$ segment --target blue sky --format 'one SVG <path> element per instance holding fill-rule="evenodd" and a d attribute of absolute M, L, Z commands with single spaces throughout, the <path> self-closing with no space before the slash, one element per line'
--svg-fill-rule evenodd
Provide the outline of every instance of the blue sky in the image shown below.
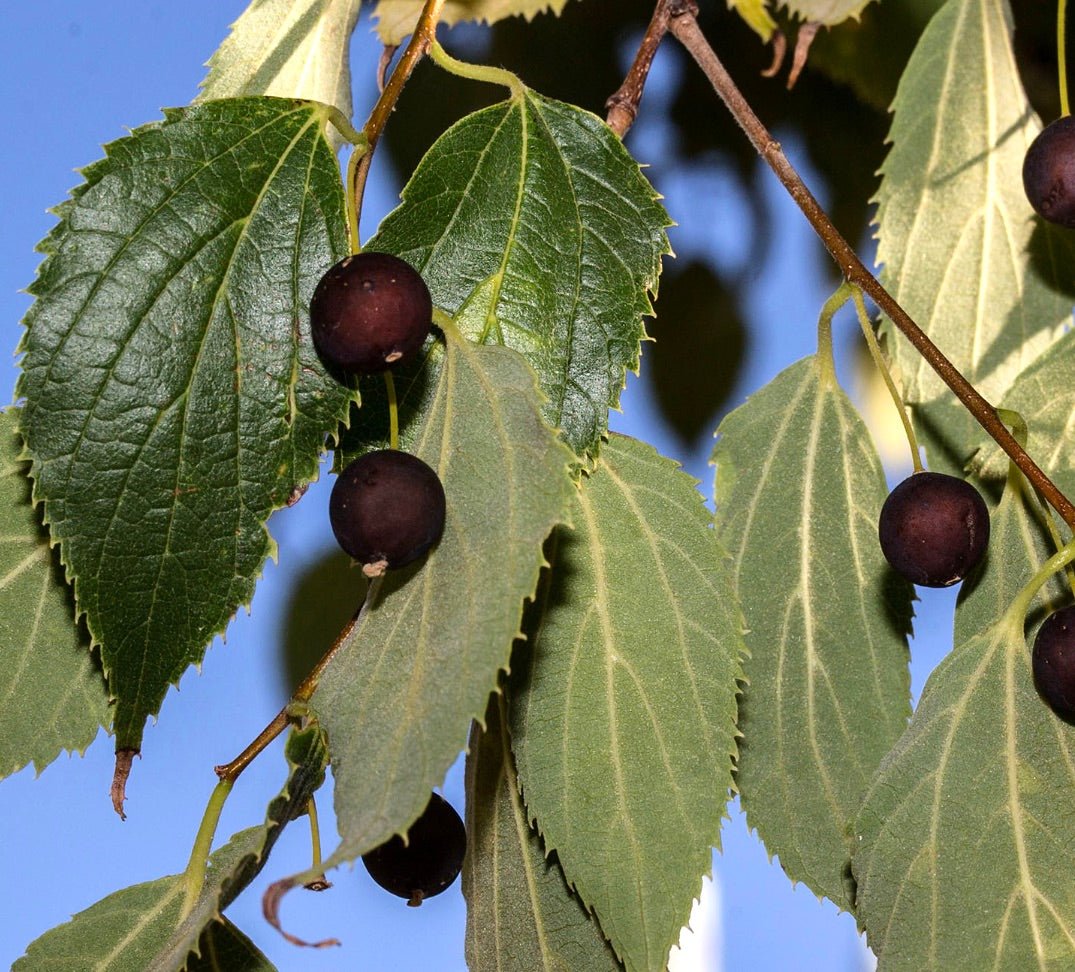
<path fill-rule="evenodd" d="M 4 851 L 0 856 L 0 967 L 16 960 L 29 940 L 116 889 L 182 870 L 213 782 L 212 765 L 234 756 L 285 701 L 288 690 L 280 665 L 280 628 L 295 581 L 338 553 L 325 523 L 327 475 L 296 507 L 276 514 L 269 525 L 280 546 L 279 563 L 268 565 L 252 607 L 207 654 L 201 675 L 191 670 L 168 698 L 132 774 L 126 823 L 116 817 L 107 801 L 114 752 L 102 734 L 84 757 L 62 757 L 35 780 L 30 769 L 1 784 Z M 240 0 L 189 0 L 181 5 L 128 0 L 9 4 L 0 46 L 8 135 L 0 159 L 7 203 L 0 276 L 0 332 L 13 351 L 29 299 L 22 291 L 32 280 L 40 257 L 32 249 L 55 222 L 47 212 L 80 180 L 73 170 L 100 157 L 100 144 L 158 116 L 160 107 L 187 103 L 196 93 L 206 60 L 245 6 Z M 260 915 L 260 893 L 269 881 L 307 866 L 309 834 L 300 821 L 286 831 L 261 878 L 228 912 L 282 970 L 462 969 L 464 907 L 458 887 L 414 910 L 372 885 L 361 868 L 332 874 L 336 887 L 322 895 L 294 893 L 283 905 L 283 920 L 303 938 L 339 937 L 343 948 L 302 954 L 265 925 Z M 694 969 L 850 972 L 865 967 L 852 920 L 802 887 L 794 891 L 734 810 L 715 862 L 718 892 L 712 896 L 708 952 Z M 773 181 L 766 201 L 781 232 L 755 277 L 748 315 L 755 339 L 735 402 L 793 360 L 813 351 L 817 312 L 828 295 L 825 258 L 809 230 Z M 733 262 L 742 233 L 734 218 L 706 219 L 706 198 L 734 199 L 733 176 L 694 169 L 670 172 L 661 189 L 671 214 L 686 224 L 671 235 L 680 258 L 703 254 Z M 708 439 L 681 454 L 652 404 L 645 379 L 631 379 L 613 428 L 647 439 L 683 462 L 711 494 Z M 277 746 L 243 775 L 225 809 L 220 836 L 259 822 L 283 778 L 283 759 Z M 947 639 L 950 591 L 919 605 L 920 627 L 940 634 L 916 647 L 916 690 Z M 355 41 L 357 122 L 375 95 L 370 75 L 379 51 L 362 20 Z M 399 186 L 384 164 L 375 163 L 366 201 L 365 235 L 392 205 Z M 662 150 L 659 82 L 629 143 L 642 160 Z M 462 810 L 462 764 L 450 772 L 444 794 Z M 334 830 L 327 790 L 319 800 L 324 840 L 331 847 Z M 16 372 L 13 362 L 0 382 L 11 397 Z M 679 69 L 667 58 L 657 72 Z M 853 325 L 840 317 L 846 336 Z"/>

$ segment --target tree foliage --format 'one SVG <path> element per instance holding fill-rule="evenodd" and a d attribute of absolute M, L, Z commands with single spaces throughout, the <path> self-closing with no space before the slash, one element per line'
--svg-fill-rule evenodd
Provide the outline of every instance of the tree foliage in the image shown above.
<path fill-rule="evenodd" d="M 435 469 L 448 497 L 445 535 L 425 559 L 368 583 L 365 603 L 265 733 L 290 732 L 283 789 L 260 822 L 210 852 L 216 818 L 247 757 L 225 766 L 185 872 L 117 891 L 30 944 L 17 969 L 271 969 L 269 961 L 222 912 L 265 865 L 283 826 L 308 812 L 331 766 L 339 841 L 324 860 L 276 882 L 264 905 L 275 924 L 283 894 L 407 831 L 460 753 L 466 750 L 466 958 L 472 968 L 662 970 L 692 911 L 733 794 L 788 877 L 853 914 L 884 969 L 1075 968 L 1075 897 L 1068 890 L 1075 825 L 1070 798 L 1075 735 L 1035 691 L 1028 643 L 1045 614 L 1071 600 L 1072 399 L 1073 237 L 1036 217 L 1021 189 L 1021 162 L 1046 110 L 1008 0 L 732 1 L 717 12 L 682 2 L 647 3 L 550 0 L 379 0 L 373 11 L 386 51 L 404 43 L 369 121 L 352 118 L 352 84 L 374 85 L 381 65 L 349 62 L 358 0 L 254 0 L 213 56 L 199 97 L 109 144 L 56 211 L 22 333 L 17 401 L 0 420 L 2 515 L 0 774 L 85 749 L 103 724 L 126 768 L 171 688 L 251 597 L 273 545 L 272 512 L 298 501 L 328 452 L 336 470 L 373 448 L 407 448 Z M 717 390 L 690 385 L 699 335 L 664 330 L 663 309 L 700 303 L 741 317 L 738 285 L 709 267 L 666 276 L 681 296 L 657 301 L 655 374 L 668 392 L 691 388 L 681 427 L 715 432 L 713 512 L 695 482 L 649 444 L 608 432 L 628 374 L 639 369 L 674 223 L 689 227 L 696 212 L 665 211 L 659 181 L 622 135 L 649 106 L 641 83 L 658 43 L 693 55 L 668 105 L 687 153 L 708 161 L 720 96 L 809 217 L 846 277 L 837 295 L 852 299 L 932 467 L 969 478 L 988 496 L 994 532 L 988 559 L 963 585 L 950 651 L 912 708 L 908 664 L 914 590 L 885 563 L 875 532 L 887 481 L 866 423 L 838 380 L 825 306 L 816 352 L 789 366 L 716 424 Z M 319 358 L 310 336 L 310 296 L 327 267 L 362 247 L 402 256 L 423 275 L 437 310 L 421 356 L 385 379 L 342 375 Z M 831 220 L 813 204 L 750 106 L 772 127 L 792 118 L 832 189 Z M 902 309 L 869 321 L 860 296 L 878 281 L 841 258 L 839 232 L 862 234 L 872 199 L 880 281 Z M 365 173 L 390 155 L 407 177 L 399 204 L 366 242 L 357 238 Z M 573 66 L 578 48 L 616 72 L 616 30 L 642 37 L 639 61 L 603 119 L 591 112 L 618 84 Z M 463 63 L 440 47 L 437 22 L 488 24 L 483 64 Z M 757 71 L 792 38 L 802 99 Z M 757 159 L 730 121 L 724 159 L 743 174 Z M 1008 433 L 947 376 L 954 370 L 998 408 Z M 748 97 L 711 66 L 714 49 Z M 742 182 L 744 203 L 758 212 L 754 183 Z"/>

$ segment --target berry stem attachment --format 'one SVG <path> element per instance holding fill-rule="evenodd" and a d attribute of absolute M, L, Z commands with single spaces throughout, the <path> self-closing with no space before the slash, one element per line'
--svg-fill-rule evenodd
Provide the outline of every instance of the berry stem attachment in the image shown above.
<path fill-rule="evenodd" d="M 1031 604 L 1041 587 L 1051 579 L 1054 574 L 1075 562 L 1075 540 L 1074 539 L 1046 561 L 1031 580 L 1013 600 L 1004 617 L 1021 623 L 1028 613 Z"/>
<path fill-rule="evenodd" d="M 405 84 L 418 62 L 428 51 L 434 40 L 437 23 L 445 0 L 426 0 L 409 42 L 370 114 L 363 129 L 368 145 L 366 151 L 348 169 L 348 193 L 350 197 L 351 213 L 350 218 L 356 228 L 352 242 L 353 252 L 358 252 L 357 228 L 365 186 L 373 153 Z"/>
<path fill-rule="evenodd" d="M 756 149 L 806 217 L 846 279 L 859 286 L 904 335 L 982 427 L 999 445 L 1071 529 L 1075 532 L 1075 506 L 1026 452 L 999 418 L 995 409 L 959 371 L 870 272 L 838 231 L 771 135 L 749 105 L 700 30 L 695 17 L 698 8 L 691 2 L 682 14 L 671 18 L 668 29 L 683 45 L 706 75 L 712 86 Z"/>
<path fill-rule="evenodd" d="M 399 450 L 399 434 L 398 401 L 393 377 L 390 371 L 386 370 L 383 373 L 388 401 L 389 423 L 389 447 L 394 450 Z"/>
<path fill-rule="evenodd" d="M 307 805 L 307 816 L 309 820 L 311 837 L 311 857 L 312 861 L 310 870 L 321 870 L 320 874 L 303 885 L 307 890 L 320 891 L 326 890 L 331 887 L 331 883 L 327 881 L 322 866 L 323 860 L 315 798 L 311 795 Z"/>
<path fill-rule="evenodd" d="M 1067 76 L 1066 53 L 1066 6 L 1067 0 L 1058 0 L 1057 7 L 1057 42 L 1058 80 L 1061 116 L 1066 116 L 1070 114 L 1069 94 Z"/>
<path fill-rule="evenodd" d="M 287 704 L 244 750 L 231 762 L 214 767 L 214 771 L 223 782 L 233 783 L 248 765 L 276 738 L 284 731 L 312 696 L 325 669 L 344 643 L 365 618 L 376 599 L 384 577 L 373 577 L 368 585 L 362 605 L 340 632 L 328 650 L 295 691 Z"/>
<path fill-rule="evenodd" d="M 901 395 L 896 385 L 875 333 L 867 311 L 861 289 L 854 287 L 853 298 L 860 325 L 873 361 L 883 379 L 899 415 L 910 447 L 914 472 L 921 472 L 924 468 L 921 458 L 918 441 Z M 1025 439 L 1019 443 L 1025 447 Z"/>
<path fill-rule="evenodd" d="M 208 858 L 224 804 L 233 787 L 233 780 L 222 779 L 215 787 L 211 794 L 192 848 L 188 864 L 183 876 L 184 896 L 181 914 L 184 918 L 192 912 L 201 894 L 204 884 Z"/>

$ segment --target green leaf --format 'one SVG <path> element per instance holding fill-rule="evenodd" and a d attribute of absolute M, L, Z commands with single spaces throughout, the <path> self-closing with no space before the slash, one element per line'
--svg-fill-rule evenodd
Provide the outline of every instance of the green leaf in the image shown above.
<path fill-rule="evenodd" d="M 360 10 L 361 0 L 254 0 L 232 26 L 232 32 L 209 60 L 209 71 L 197 100 L 264 95 L 313 100 L 336 107 L 349 120 L 352 113 L 351 74 L 349 64 L 349 44 Z"/>
<path fill-rule="evenodd" d="M 1029 435 L 1026 445 L 1029 452 L 1066 495 L 1075 495 L 1075 372 L 1075 330 L 1066 334 L 1020 374 L 1000 401 L 1002 407 L 1019 413 L 1027 424 Z M 990 438 L 974 464 L 982 477 L 995 478 L 1004 476 L 1008 461 L 1007 457 Z"/>
<path fill-rule="evenodd" d="M 86 181 L 58 211 L 62 221 L 40 246 L 48 255 L 31 290 L 37 299 L 27 315 L 18 394 L 26 399 L 20 424 L 33 465 L 34 491 L 60 553 L 116 699 L 114 720 L 117 748 L 138 748 L 147 714 L 156 714 L 169 686 L 202 657 L 206 644 L 250 598 L 264 559 L 275 550 L 264 521 L 315 474 L 325 438 L 345 415 L 353 393 L 326 374 L 309 340 L 307 303 L 320 274 L 346 249 L 342 186 L 335 157 L 323 133 L 328 108 L 309 103 L 253 98 L 214 102 L 166 112 L 166 118 L 106 147 L 106 158 L 84 170 Z"/>
<path fill-rule="evenodd" d="M 727 0 L 728 8 L 736 11 L 743 20 L 760 36 L 763 41 L 767 42 L 776 28 L 776 23 L 770 15 L 767 8 L 767 0 Z"/>
<path fill-rule="evenodd" d="M 310 796 L 322 784 L 328 757 L 322 732 L 316 725 L 300 733 L 293 731 L 286 748 L 291 773 L 284 791 L 270 803 L 265 824 L 235 834 L 228 843 L 210 856 L 202 891 L 189 913 L 183 914 L 185 889 L 183 873 L 136 885 L 112 894 L 34 941 L 13 968 L 19 972 L 90 972 L 166 972 L 183 969 L 192 951 L 201 943 L 220 943 L 216 924 L 222 912 L 257 875 L 286 823 L 305 812 Z M 195 963 L 194 968 L 213 968 L 204 954 L 201 964 Z M 224 944 L 229 950 L 240 944 L 233 940 Z"/>
<path fill-rule="evenodd" d="M 783 0 L 783 4 L 790 13 L 806 21 L 827 26 L 833 26 L 849 18 L 857 19 L 862 11 L 872 0 Z"/>
<path fill-rule="evenodd" d="M 276 972 L 275 967 L 241 931 L 226 918 L 214 922 L 206 928 L 199 943 L 197 955 L 190 958 L 185 967 L 185 972 Z"/>
<path fill-rule="evenodd" d="M 1039 226 L 1022 188 L 1021 169 L 1026 149 L 1041 128 L 1022 89 L 1011 45 L 1012 19 L 1006 0 L 950 0 L 930 22 L 904 72 L 893 107 L 892 149 L 884 164 L 878 200 L 878 257 L 884 284 L 921 327 L 988 400 L 998 399 L 1019 373 L 1059 336 L 1063 323 L 1071 318 L 1070 287 L 1075 261 L 1070 239 Z M 929 452 L 933 466 L 958 472 L 982 435 L 964 411 L 952 413 L 950 392 L 901 335 L 894 335 L 890 344 L 908 397 L 934 442 Z"/>
<path fill-rule="evenodd" d="M 852 850 L 848 826 L 879 763 L 905 727 L 909 712 L 908 633 L 911 613 L 911 588 L 892 573 L 879 549 L 876 521 L 887 492 L 879 458 L 862 420 L 833 378 L 830 362 L 814 355 L 789 367 L 720 424 L 715 452 L 717 532 L 735 561 L 737 586 L 747 624 L 744 688 L 740 704 L 740 752 L 736 777 L 747 818 L 793 881 L 800 881 L 849 911 L 854 900 L 847 873 Z"/>
<path fill-rule="evenodd" d="M 49 546 L 49 540 L 30 501 L 29 464 L 20 460 L 21 442 L 15 430 L 17 412 L 12 410 L 0 414 L 0 658 L 0 778 L 33 762 L 38 773 L 64 750 L 83 752 L 110 718 L 107 689 L 100 668 L 90 653 L 89 638 L 75 622 L 73 598 Z"/>
<path fill-rule="evenodd" d="M 597 917 L 603 931 L 628 969 L 662 969 L 708 873 L 731 783 L 742 623 L 726 560 L 694 482 L 646 444 L 615 435 L 604 445 L 598 466 L 577 494 L 574 531 L 558 530 L 551 545 L 549 582 L 527 623 L 532 649 L 516 662 L 509 698 L 512 742 L 527 809 L 536 820 L 548 850 L 556 852 L 568 880 Z"/>
<path fill-rule="evenodd" d="M 467 763 L 467 823 L 468 849 L 461 878 L 467 902 L 466 959 L 470 972 L 614 972 L 622 968 L 595 921 L 568 886 L 554 855 L 547 858 L 539 835 L 530 825 L 520 794 L 505 721 L 504 697 L 496 693 L 490 700 L 484 730 L 476 725 L 471 737 Z"/>
<path fill-rule="evenodd" d="M 670 222 L 655 193 L 621 143 L 600 119 L 575 107 L 529 93 L 468 116 L 443 135 L 424 158 L 404 190 L 402 205 L 389 215 L 368 247 L 401 255 L 424 275 L 435 304 L 455 316 L 462 331 L 476 341 L 503 344 L 522 353 L 537 373 L 546 398 L 544 415 L 578 454 L 596 450 L 607 427 L 607 410 L 617 404 L 629 368 L 637 370 L 644 315 L 652 313 L 648 292 L 655 291 L 663 253 L 669 252 L 665 228 Z"/>
<path fill-rule="evenodd" d="M 354 858 L 410 826 L 465 744 L 470 721 L 482 717 L 499 671 L 507 666 L 513 640 L 519 632 L 524 599 L 534 593 L 543 559 L 542 544 L 555 524 L 564 522 L 572 489 L 569 468 L 573 457 L 542 420 L 534 375 L 519 355 L 505 348 L 473 346 L 451 327 L 434 399 L 412 449 L 439 473 L 448 500 L 444 537 L 424 561 L 388 574 L 375 605 L 347 639 L 322 676 L 309 704 L 328 733 L 331 748 L 337 821 L 343 840 L 326 867 Z"/>
<path fill-rule="evenodd" d="M 490 24 L 511 16 L 524 16 L 528 21 L 540 12 L 551 11 L 558 16 L 568 0 L 446 0 L 439 19 L 441 23 L 448 25 L 469 21 L 482 21 Z M 378 34 L 385 45 L 397 45 L 412 32 L 425 4 L 424 0 L 378 0 L 374 13 L 377 23 Z"/>
<path fill-rule="evenodd" d="M 1035 690 L 1022 616 L 1002 615 L 1013 587 L 1030 579 L 1042 561 L 1031 558 L 1025 535 L 1030 517 L 1021 491 L 1009 489 L 994 516 L 988 568 L 964 607 L 968 617 L 958 624 L 956 646 L 928 679 L 912 722 L 872 782 L 855 824 L 857 849 L 853 864 L 858 887 L 857 914 L 883 969 L 1071 969 L 1075 935 L 1075 900 L 1070 883 L 1075 860 L 1075 809 L 1070 798 L 1075 781 L 1075 728 L 1055 717 Z M 1044 608 L 1039 597 L 1032 619 Z"/>

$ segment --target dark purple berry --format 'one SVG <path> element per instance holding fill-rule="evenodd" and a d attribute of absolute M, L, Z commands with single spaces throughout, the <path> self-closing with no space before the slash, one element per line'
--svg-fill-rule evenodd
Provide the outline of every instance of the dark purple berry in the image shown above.
<path fill-rule="evenodd" d="M 1075 721 L 1075 605 L 1070 605 L 1049 615 L 1040 627 L 1035 639 L 1032 654 L 1032 664 L 1035 681 L 1040 692 L 1054 712 L 1065 719 Z"/>
<path fill-rule="evenodd" d="M 443 487 L 435 471 L 418 457 L 398 450 L 382 450 L 367 453 L 350 463 L 339 476 L 331 492 L 329 510 L 331 526 L 339 544 L 349 555 L 362 564 L 364 573 L 371 577 L 414 561 L 432 547 L 441 537 L 445 523 L 446 501 Z"/>
<path fill-rule="evenodd" d="M 1065 115 L 1048 125 L 1033 141 L 1026 154 L 1023 166 L 1023 184 L 1028 199 L 1037 213 L 1050 222 L 1069 228 L 1075 228 L 1075 116 Z"/>
<path fill-rule="evenodd" d="M 902 482 L 889 494 L 882 508 L 879 520 L 879 539 L 885 557 L 895 570 L 914 584 L 930 587 L 947 587 L 963 579 L 982 557 L 988 544 L 990 526 L 987 507 L 978 491 L 963 479 L 934 472 L 917 472 Z"/>
<path fill-rule="evenodd" d="M 461 870 L 466 848 L 466 835 L 464 823 L 453 807 L 434 792 L 425 810 L 408 830 L 406 842 L 398 835 L 363 856 L 362 860 L 368 872 L 379 885 L 395 895 L 407 899 L 409 905 L 418 906 L 425 899 L 441 893 L 451 885 Z"/>
<path fill-rule="evenodd" d="M 363 374 L 379 372 L 411 360 L 421 348 L 430 330 L 432 318 L 432 302 L 428 288 L 417 271 L 406 262 L 390 254 L 366 251 L 343 259 L 329 270 L 317 285 L 310 306 L 311 329 L 315 346 L 326 362 L 346 372 Z"/>

